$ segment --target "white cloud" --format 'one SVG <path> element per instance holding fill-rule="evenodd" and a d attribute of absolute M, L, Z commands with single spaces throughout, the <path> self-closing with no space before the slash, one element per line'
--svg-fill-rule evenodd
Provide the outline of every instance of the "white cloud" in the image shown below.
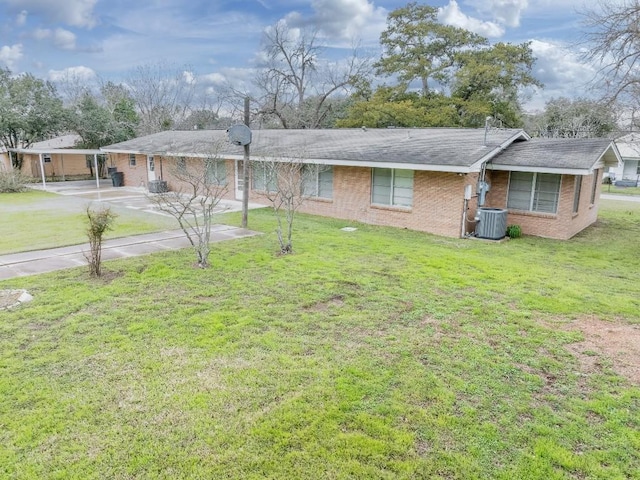
<path fill-rule="evenodd" d="M 505 31 L 504 27 L 494 22 L 484 21 L 468 16 L 461 11 L 458 4 L 455 0 L 451 0 L 447 6 L 439 8 L 439 18 L 443 23 L 465 29 L 486 37 L 493 38 L 504 36 Z"/>
<path fill-rule="evenodd" d="M 553 98 L 564 97 L 589 96 L 589 83 L 594 78 L 597 68 L 582 61 L 576 53 L 558 42 L 535 40 L 531 40 L 531 46 L 532 52 L 537 59 L 533 72 L 536 78 L 544 84 L 544 89 L 535 91 L 535 95 L 525 104 L 526 110 L 538 110 L 544 108 L 544 103 Z"/>
<path fill-rule="evenodd" d="M 15 24 L 18 26 L 22 26 L 25 25 L 27 19 L 28 13 L 26 10 L 21 10 L 16 16 Z"/>
<path fill-rule="evenodd" d="M 224 84 L 226 81 L 226 77 L 220 73 L 215 72 L 217 73 L 213 73 L 200 76 L 200 80 L 204 83 L 208 83 L 220 85 Z"/>
<path fill-rule="evenodd" d="M 13 69 L 15 63 L 22 58 L 23 54 L 23 48 L 22 44 L 14 44 L 16 45 L 9 46 L 5 45 L 0 48 L 0 63 L 4 63 L 8 68 Z"/>
<path fill-rule="evenodd" d="M 69 50 L 74 50 L 76 47 L 76 36 L 73 32 L 60 28 L 54 30 L 37 28 L 33 33 L 34 37 L 39 40 L 52 39 L 54 45 L 62 49 Z"/>
<path fill-rule="evenodd" d="M 57 28 L 53 34 L 53 40 L 55 45 L 63 49 L 70 50 L 74 50 L 76 46 L 76 35 L 72 32 L 61 28 Z"/>
<path fill-rule="evenodd" d="M 97 21 L 93 11 L 97 0 L 1 0 L 13 10 L 21 13 L 27 11 L 32 15 L 44 17 L 49 23 L 62 23 L 73 26 L 90 28 L 96 25 Z"/>
<path fill-rule="evenodd" d="M 195 84 L 196 80 L 194 73 L 190 71 L 184 71 L 182 72 L 183 80 L 189 85 Z"/>
<path fill-rule="evenodd" d="M 74 80 L 85 82 L 91 81 L 96 78 L 96 74 L 94 70 L 85 66 L 77 66 L 73 67 L 69 67 L 62 70 L 49 70 L 48 75 L 48 80 L 55 82 Z"/>
<path fill-rule="evenodd" d="M 314 0 L 310 3 L 314 11 L 311 17 L 305 18 L 298 12 L 291 12 L 285 18 L 288 25 L 295 28 L 311 27 L 316 28 L 329 40 L 333 42 L 361 40 L 367 43 L 378 40 L 380 32 L 386 27 L 387 10 L 376 6 L 368 0 Z"/>
<path fill-rule="evenodd" d="M 528 0 L 467 0 L 467 4 L 474 6 L 480 13 L 490 16 L 496 23 L 510 27 L 518 27 L 520 24 L 520 20 L 524 11 L 528 8 L 529 4 Z"/>

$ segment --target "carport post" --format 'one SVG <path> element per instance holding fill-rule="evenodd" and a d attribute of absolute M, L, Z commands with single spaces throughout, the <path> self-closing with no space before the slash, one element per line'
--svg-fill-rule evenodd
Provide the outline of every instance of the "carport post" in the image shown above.
<path fill-rule="evenodd" d="M 98 166 L 97 155 L 98 154 L 94 153 L 94 163 L 96 179 L 96 183 L 97 189 L 100 189 L 99 177 Z"/>
<path fill-rule="evenodd" d="M 41 172 L 43 188 L 43 190 L 46 190 L 46 183 L 44 167 L 43 159 L 43 155 L 41 152 L 39 155 L 39 161 Z"/>

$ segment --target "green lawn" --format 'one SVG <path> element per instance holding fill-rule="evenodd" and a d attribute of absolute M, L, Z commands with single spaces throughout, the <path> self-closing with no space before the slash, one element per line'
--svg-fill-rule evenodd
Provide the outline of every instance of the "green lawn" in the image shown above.
<path fill-rule="evenodd" d="M 273 221 L 267 210 L 250 212 L 250 228 L 266 231 L 266 235 L 215 245 L 210 270 L 192 269 L 193 253 L 188 250 L 105 263 L 107 278 L 91 281 L 82 269 L 0 282 L 0 288 L 27 288 L 35 301 L 0 316 L 0 477 L 13 479 L 192 478 L 258 478 L 640 479 L 640 388 L 614 372 L 610 361 L 596 352 L 583 353 L 597 358 L 587 370 L 568 348 L 582 336 L 561 327 L 571 320 L 594 317 L 619 324 L 640 325 L 640 261 L 637 238 L 640 234 L 640 205 L 603 202 L 600 222 L 568 243 L 527 237 L 502 243 L 442 238 L 409 231 L 360 225 L 355 233 L 340 230 L 347 222 L 300 215 L 294 240 L 295 255 L 278 257 Z M 238 224 L 239 215 L 227 215 L 226 221 Z"/>
<path fill-rule="evenodd" d="M 87 226 L 86 207 L 90 202 L 51 193 L 32 190 L 27 192 L 14 194 L 0 193 L 0 254 L 50 248 L 87 242 L 86 230 Z M 130 209 L 111 207 L 118 216 L 114 224 L 114 230 L 108 232 L 104 238 L 111 238 L 176 228 L 175 220 L 157 215 L 152 215 Z"/>
<path fill-rule="evenodd" d="M 640 187 L 617 187 L 613 185 L 602 185 L 602 193 L 608 194 L 625 195 L 629 195 L 640 196 Z"/>

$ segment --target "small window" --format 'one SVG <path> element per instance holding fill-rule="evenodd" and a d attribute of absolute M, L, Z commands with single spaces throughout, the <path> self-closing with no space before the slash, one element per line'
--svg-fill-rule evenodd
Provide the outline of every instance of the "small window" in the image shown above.
<path fill-rule="evenodd" d="M 573 212 L 575 214 L 577 214 L 579 210 L 580 197 L 581 191 L 582 177 L 580 176 L 576 176 L 575 178 L 574 189 Z"/>
<path fill-rule="evenodd" d="M 205 159 L 206 177 L 208 184 L 222 186 L 227 185 L 227 175 L 226 162 L 223 160 Z"/>
<path fill-rule="evenodd" d="M 154 172 L 155 170 L 155 161 L 153 156 L 149 156 L 147 157 L 148 163 L 148 169 L 150 172 Z"/>
<path fill-rule="evenodd" d="M 640 175 L 640 160 L 637 165 L 636 172 L 637 175 Z"/>
<path fill-rule="evenodd" d="M 410 170 L 387 169 L 379 168 L 373 168 L 372 175 L 372 195 L 371 200 L 373 204 L 411 207 L 413 198 L 413 182 L 414 172 Z"/>
<path fill-rule="evenodd" d="M 302 169 L 303 181 L 303 195 L 311 197 L 331 199 L 333 195 L 333 166 L 311 165 L 304 165 Z"/>
<path fill-rule="evenodd" d="M 43 158 L 44 163 L 51 163 L 51 155 L 47 154 L 45 154 L 44 153 Z"/>
<path fill-rule="evenodd" d="M 252 184 L 253 190 L 274 192 L 277 191 L 277 185 L 276 178 L 274 178 L 274 169 L 266 166 L 261 162 L 256 162 L 252 164 L 252 174 L 253 172 Z"/>
<path fill-rule="evenodd" d="M 129 166 L 131 167 L 135 167 L 136 165 L 136 155 L 132 153 L 130 153 L 129 156 Z"/>
<path fill-rule="evenodd" d="M 593 179 L 591 192 L 590 201 L 591 205 L 595 204 L 596 197 L 598 184 L 599 170 L 600 169 L 595 169 L 593 173 Z"/>
<path fill-rule="evenodd" d="M 176 168 L 179 173 L 186 173 L 186 158 L 184 157 L 178 157 L 176 163 Z"/>

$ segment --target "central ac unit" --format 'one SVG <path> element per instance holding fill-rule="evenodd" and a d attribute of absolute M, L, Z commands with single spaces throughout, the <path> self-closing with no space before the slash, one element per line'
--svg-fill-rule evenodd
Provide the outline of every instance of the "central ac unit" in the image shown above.
<path fill-rule="evenodd" d="M 504 209 L 492 208 L 479 208 L 476 217 L 476 237 L 486 239 L 498 240 L 506 237 L 507 219 L 508 211 Z"/>

